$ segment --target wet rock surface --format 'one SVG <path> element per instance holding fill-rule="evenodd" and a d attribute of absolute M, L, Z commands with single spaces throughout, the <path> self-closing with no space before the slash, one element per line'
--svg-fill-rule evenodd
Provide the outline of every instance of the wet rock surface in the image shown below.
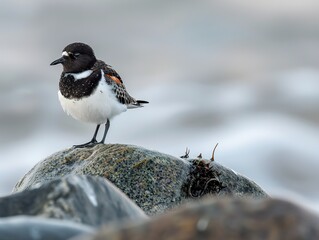
<path fill-rule="evenodd" d="M 9 240 L 64 240 L 81 234 L 93 232 L 93 228 L 89 227 L 89 226 L 69 221 L 65 221 L 35 217 L 18 216 L 16 217 L 0 218 L 0 239 Z"/>
<path fill-rule="evenodd" d="M 256 184 L 252 181 L 217 163 L 201 159 L 194 159 L 186 160 L 161 153 L 134 146 L 115 144 L 100 145 L 90 148 L 77 149 L 71 148 L 56 153 L 50 156 L 38 164 L 25 175 L 15 187 L 14 192 L 35 187 L 37 184 L 50 181 L 57 178 L 70 174 L 79 175 L 94 175 L 106 178 L 112 182 L 149 215 L 152 215 L 164 212 L 189 199 L 201 197 L 208 194 L 220 196 L 230 195 L 236 197 L 250 196 L 255 197 L 267 197 L 267 194 Z"/>
<path fill-rule="evenodd" d="M 292 240 L 296 239 L 312 240 L 319 239 L 319 217 L 294 204 L 282 200 L 270 199 L 225 199 L 221 198 L 217 199 L 210 198 L 203 201 L 198 201 L 191 204 L 187 204 L 176 211 L 161 215 L 143 223 L 126 225 L 113 228 L 106 226 L 91 236 L 84 236 L 75 238 L 78 240 L 91 240 L 114 239 L 118 240 L 149 239 L 157 240 L 172 239 L 180 240 L 207 239 L 215 240 L 223 239 L 246 240 Z"/>
<path fill-rule="evenodd" d="M 34 215 L 43 217 L 68 220 L 93 226 L 98 226 L 106 223 L 118 221 L 129 220 L 135 221 L 147 218 L 143 211 L 124 194 L 111 183 L 104 178 L 91 176 L 81 176 L 71 175 L 60 179 L 56 179 L 48 183 L 42 184 L 35 188 L 0 198 L 0 217 L 4 217 L 20 215 Z"/>

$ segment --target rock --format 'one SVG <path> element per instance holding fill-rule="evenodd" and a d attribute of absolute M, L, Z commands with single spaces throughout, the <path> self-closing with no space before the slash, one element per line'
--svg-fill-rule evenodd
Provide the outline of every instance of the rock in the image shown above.
<path fill-rule="evenodd" d="M 15 194 L 0 198 L 0 217 L 5 217 L 19 215 L 35 215 L 49 218 L 64 219 L 93 226 L 99 226 L 99 225 L 115 221 L 131 220 L 136 221 L 147 218 L 143 211 L 112 184 L 105 179 L 100 177 L 88 176 L 81 176 L 71 175 L 61 179 L 57 179 L 47 183 L 38 186 L 38 188 L 29 189 Z"/>
<path fill-rule="evenodd" d="M 218 240 L 222 239 L 245 240 L 303 240 L 315 240 L 319 239 L 319 217 L 314 215 L 307 211 L 296 205 L 282 200 L 269 199 L 222 199 L 224 198 L 214 199 L 210 198 L 203 201 L 199 201 L 182 207 L 178 210 L 154 218 L 147 222 L 135 224 L 130 224 L 116 228 L 105 226 L 94 235 L 88 236 L 76 237 L 77 240 L 90 240 L 115 239 L 119 240 L 142 239 L 162 240 L 167 239 L 182 240 L 205 239 Z"/>
<path fill-rule="evenodd" d="M 19 191 L 33 187 L 40 183 L 64 176 L 69 174 L 88 175 L 97 175 L 108 179 L 120 189 L 149 215 L 161 213 L 174 207 L 184 201 L 193 198 L 201 197 L 206 194 L 240 196 L 267 197 L 267 194 L 253 182 L 242 176 L 214 162 L 198 159 L 186 160 L 161 153 L 130 145 L 110 144 L 105 145 L 99 144 L 92 148 L 85 148 L 77 149 L 71 148 L 56 153 L 50 156 L 38 164 L 25 175 L 16 186 L 14 191 Z"/>
<path fill-rule="evenodd" d="M 29 240 L 64 240 L 75 236 L 80 234 L 93 232 L 93 228 L 85 225 L 62 220 L 49 219 L 34 217 L 19 216 L 19 217 L 0 218 L 0 239 Z"/>

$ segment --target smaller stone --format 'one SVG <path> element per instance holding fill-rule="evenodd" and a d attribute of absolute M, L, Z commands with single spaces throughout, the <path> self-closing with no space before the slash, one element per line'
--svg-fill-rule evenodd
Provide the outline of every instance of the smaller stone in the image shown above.
<path fill-rule="evenodd" d="M 93 228 L 86 225 L 81 224 L 63 220 L 47 219 L 38 217 L 24 216 L 19 216 L 15 217 L 0 218 L 0 239 L 29 240 L 64 240 L 81 234 L 93 232 Z"/>
<path fill-rule="evenodd" d="M 65 219 L 84 224 L 95 226 L 115 221 L 132 220 L 134 221 L 146 219 L 147 217 L 142 210 L 117 188 L 111 183 L 102 177 L 70 175 L 59 179 L 57 179 L 41 185 L 38 184 L 38 187 L 0 198 L 0 217 L 4 217 L 20 215 L 32 215 L 58 219 Z"/>

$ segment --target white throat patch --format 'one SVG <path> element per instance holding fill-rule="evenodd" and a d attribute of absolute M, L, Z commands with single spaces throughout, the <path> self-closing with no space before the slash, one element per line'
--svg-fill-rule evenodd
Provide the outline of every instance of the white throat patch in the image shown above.
<path fill-rule="evenodd" d="M 66 73 L 66 75 L 70 75 L 74 77 L 76 81 L 77 80 L 78 80 L 86 78 L 90 76 L 91 75 L 93 71 L 91 70 L 87 70 L 79 73 Z"/>

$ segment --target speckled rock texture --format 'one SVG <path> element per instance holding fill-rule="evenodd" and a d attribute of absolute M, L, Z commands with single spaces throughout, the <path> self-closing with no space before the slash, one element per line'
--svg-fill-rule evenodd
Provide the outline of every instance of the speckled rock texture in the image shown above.
<path fill-rule="evenodd" d="M 4 197 L 0 198 L 0 217 L 4 217 L 20 215 L 32 215 L 51 218 L 68 220 L 93 226 L 99 226 L 106 223 L 130 220 L 136 221 L 146 219 L 147 217 L 142 210 L 110 182 L 103 178 L 94 176 L 82 176 L 70 175 L 61 179 L 57 179 L 39 186 L 36 188 L 24 191 Z"/>
<path fill-rule="evenodd" d="M 81 234 L 93 232 L 93 228 L 82 224 L 76 223 L 70 221 L 51 219 L 42 218 L 38 217 L 24 216 L 18 216 L 16 217 L 0 218 L 0 239 L 5 240 L 64 240 Z"/>
<path fill-rule="evenodd" d="M 25 175 L 15 187 L 14 192 L 21 191 L 35 186 L 40 183 L 46 182 L 69 174 L 80 175 L 96 175 L 106 178 L 112 182 L 149 215 L 161 213 L 176 206 L 182 202 L 193 198 L 197 198 L 208 194 L 219 195 L 230 195 L 236 197 L 250 196 L 255 197 L 267 197 L 266 193 L 252 181 L 214 162 L 198 159 L 186 160 L 136 146 L 116 144 L 110 144 L 104 145 L 100 144 L 90 148 L 85 148 L 77 149 L 71 148 L 56 153 L 50 156 L 38 164 Z"/>
<path fill-rule="evenodd" d="M 147 222 L 136 224 L 132 223 L 129 225 L 113 228 L 106 226 L 97 233 L 92 236 L 88 236 L 76 237 L 77 240 L 100 240 L 104 239 L 113 240 L 134 240 L 141 239 L 164 240 L 168 239 L 181 240 L 207 239 L 214 240 L 227 239 L 240 240 L 319 240 L 319 218 L 307 211 L 291 203 L 281 200 L 269 199 L 217 199 L 210 198 L 203 201 L 197 201 L 194 203 L 186 205 L 175 211 L 154 218 Z"/>

